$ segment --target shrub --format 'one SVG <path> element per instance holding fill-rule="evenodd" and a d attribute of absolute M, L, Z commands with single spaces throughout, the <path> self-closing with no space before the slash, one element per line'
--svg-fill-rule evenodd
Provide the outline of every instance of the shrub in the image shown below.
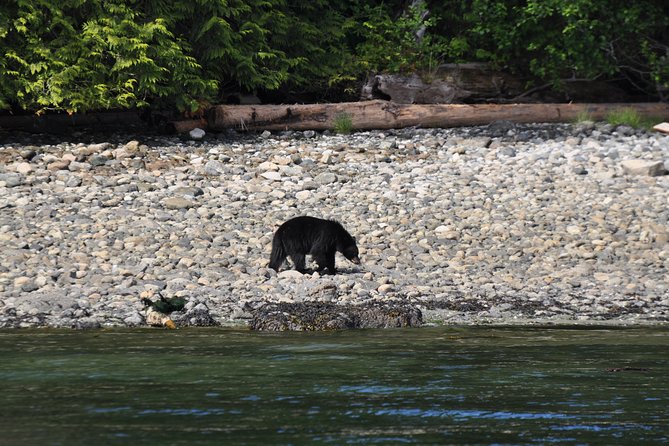
<path fill-rule="evenodd" d="M 64 110 L 70 112 L 94 109 L 129 108 L 147 105 L 149 100 L 165 98 L 181 109 L 193 109 L 199 106 L 197 99 L 209 96 L 216 88 L 216 81 L 204 77 L 200 65 L 189 53 L 189 45 L 174 35 L 168 28 L 168 23 L 160 18 L 147 20 L 127 2 L 120 0 L 82 2 L 77 0 L 63 0 L 57 3 L 44 0 L 20 0 L 13 3 L 5 3 L 0 15 L 4 20 L 0 26 L 0 33 L 3 37 L 0 50 L 5 57 L 0 63 L 3 73 L 0 77 L 0 103 L 40 113 L 50 110 Z"/>
<path fill-rule="evenodd" d="M 77 111 L 148 106 L 174 107 L 182 111 L 195 112 L 209 101 L 216 101 L 224 90 L 246 91 L 271 90 L 285 85 L 302 86 L 320 77 L 324 80 L 341 65 L 336 55 L 342 51 L 343 19 L 327 0 L 288 5 L 284 0 L 201 0 L 194 3 L 188 0 L 136 2 L 132 0 L 64 0 L 57 2 L 46 0 L 9 0 L 0 3 L 0 108 L 24 109 L 41 113 L 52 110 Z"/>
<path fill-rule="evenodd" d="M 640 115 L 635 109 L 629 108 L 621 108 L 612 111 L 607 115 L 606 120 L 609 124 L 616 126 L 621 125 L 626 125 L 635 128 L 651 129 L 656 124 L 662 121 L 662 118 L 656 117 L 645 117 Z"/>
<path fill-rule="evenodd" d="M 334 131 L 339 134 L 348 134 L 352 133 L 353 127 L 352 119 L 349 113 L 343 112 L 344 113 L 339 113 L 334 117 L 333 128 Z"/>
<path fill-rule="evenodd" d="M 579 111 L 579 112 L 574 120 L 574 122 L 578 123 L 583 122 L 593 121 L 592 114 L 585 110 L 581 110 L 583 111 Z"/>
<path fill-rule="evenodd" d="M 149 106 L 174 108 L 192 113 L 232 92 L 265 92 L 281 88 L 284 93 L 345 88 L 354 93 L 355 82 L 373 72 L 430 72 L 443 62 L 484 61 L 532 78 L 533 82 L 559 86 L 574 79 L 623 79 L 643 92 L 664 97 L 669 91 L 669 2 L 653 0 L 595 2 L 591 0 L 459 0 L 439 1 L 363 0 L 292 2 L 285 0 L 58 0 L 5 0 L 0 2 L 0 107 L 38 112 L 119 109 Z"/>
<path fill-rule="evenodd" d="M 476 57 L 533 77 L 540 82 L 549 82 L 558 87 L 572 79 L 602 79 L 623 78 L 640 89 L 650 93 L 657 93 L 658 86 L 669 85 L 669 62 L 666 55 L 666 28 L 669 23 L 669 5 L 662 0 L 642 0 L 635 2 L 620 0 L 597 2 L 589 0 L 516 0 L 503 2 L 498 0 L 475 0 L 465 14 L 470 27 L 466 33 Z"/>

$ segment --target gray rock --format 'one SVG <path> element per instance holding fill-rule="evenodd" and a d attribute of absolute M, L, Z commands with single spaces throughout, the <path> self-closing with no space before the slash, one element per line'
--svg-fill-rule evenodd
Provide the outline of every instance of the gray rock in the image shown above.
<path fill-rule="evenodd" d="M 92 167 L 90 163 L 84 162 L 83 162 L 71 161 L 68 166 L 68 170 L 75 172 L 85 172 L 90 171 Z"/>
<path fill-rule="evenodd" d="M 651 161 L 635 159 L 621 161 L 621 165 L 625 173 L 632 175 L 657 176 L 668 174 L 668 172 L 663 161 Z"/>
<path fill-rule="evenodd" d="M 163 206 L 168 209 L 178 210 L 179 209 L 188 209 L 197 206 L 194 202 L 188 199 L 180 197 L 170 197 L 162 201 Z"/>
<path fill-rule="evenodd" d="M 224 172 L 224 167 L 222 163 L 218 161 L 215 160 L 211 160 L 206 163 L 204 167 L 204 171 L 206 174 L 215 176 L 222 175 Z"/>
<path fill-rule="evenodd" d="M 83 182 L 81 177 L 74 175 L 70 175 L 65 183 L 66 187 L 72 188 L 81 186 L 82 182 Z"/>
<path fill-rule="evenodd" d="M 110 159 L 109 157 L 101 155 L 93 155 L 88 158 L 88 163 L 90 166 L 97 167 L 105 165 Z"/>
<path fill-rule="evenodd" d="M 175 195 L 182 195 L 188 197 L 196 197 L 201 196 L 204 194 L 203 190 L 199 187 L 186 186 L 184 187 L 179 187 L 174 190 Z"/>
<path fill-rule="evenodd" d="M 335 183 L 337 180 L 337 175 L 331 172 L 324 172 L 314 177 L 314 181 L 319 184 L 324 185 Z"/>
<path fill-rule="evenodd" d="M 0 173 L 0 183 L 4 183 L 6 187 L 10 188 L 20 186 L 23 182 L 23 176 L 19 174 L 7 173 Z"/>
<path fill-rule="evenodd" d="M 124 318 L 123 321 L 126 326 L 133 327 L 142 326 L 146 324 L 145 319 L 139 312 L 135 311 L 129 315 Z"/>
<path fill-rule="evenodd" d="M 31 146 L 27 146 L 22 149 L 20 149 L 19 153 L 22 158 L 28 161 L 31 161 L 37 154 L 38 147 Z"/>

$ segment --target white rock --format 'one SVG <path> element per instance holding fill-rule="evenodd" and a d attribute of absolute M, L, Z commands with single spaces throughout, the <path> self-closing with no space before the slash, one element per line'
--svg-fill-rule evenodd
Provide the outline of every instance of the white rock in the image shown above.
<path fill-rule="evenodd" d="M 303 190 L 296 193 L 295 196 L 298 200 L 303 201 L 304 201 L 310 198 L 312 194 L 311 191 L 307 190 Z"/>
<path fill-rule="evenodd" d="M 663 161 L 651 161 L 645 160 L 634 159 L 630 160 L 625 160 L 620 163 L 625 173 L 633 175 L 658 176 L 667 174 L 667 170 Z"/>
<path fill-rule="evenodd" d="M 33 171 L 33 169 L 30 163 L 26 162 L 19 162 L 14 165 L 14 169 L 17 173 L 24 174 L 24 175 L 29 173 Z"/>
<path fill-rule="evenodd" d="M 111 151 L 114 159 L 123 159 L 128 158 L 132 156 L 124 147 L 116 149 L 115 149 Z"/>
<path fill-rule="evenodd" d="M 380 294 L 386 294 L 395 290 L 395 286 L 392 284 L 384 284 L 380 286 L 379 286 L 377 290 Z"/>
<path fill-rule="evenodd" d="M 289 269 L 291 270 L 286 270 L 279 272 L 277 276 L 281 279 L 301 279 L 305 277 L 305 275 L 296 270 L 295 270 Z"/>
<path fill-rule="evenodd" d="M 280 173 L 275 171 L 267 171 L 269 172 L 264 172 L 260 174 L 260 176 L 266 179 L 273 181 L 280 181 L 282 177 Z"/>
<path fill-rule="evenodd" d="M 653 127 L 654 130 L 659 131 L 665 133 L 669 133 L 669 122 L 663 122 L 658 124 Z"/>
<path fill-rule="evenodd" d="M 264 171 L 278 171 L 279 167 L 274 163 L 266 161 L 258 165 L 258 169 Z"/>
<path fill-rule="evenodd" d="M 194 128 L 196 129 L 192 129 L 189 133 L 190 138 L 194 140 L 200 140 L 205 137 L 206 132 L 203 130 L 199 128 Z"/>
<path fill-rule="evenodd" d="M 577 235 L 581 233 L 581 230 L 579 226 L 573 225 L 568 225 L 566 229 L 567 233 L 571 234 L 572 235 Z"/>

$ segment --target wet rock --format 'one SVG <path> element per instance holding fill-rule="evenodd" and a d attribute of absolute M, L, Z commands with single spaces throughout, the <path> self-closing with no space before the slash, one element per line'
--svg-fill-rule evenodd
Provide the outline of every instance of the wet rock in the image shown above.
<path fill-rule="evenodd" d="M 190 309 L 180 314 L 174 312 L 171 316 L 177 326 L 215 326 L 220 325 L 211 314 L 208 306 L 203 303 L 199 303 Z"/>
<path fill-rule="evenodd" d="M 387 328 L 416 327 L 422 325 L 422 314 L 417 308 L 405 305 L 394 304 L 360 305 L 347 305 L 312 303 L 293 303 L 267 304 L 252 312 L 252 318 L 248 325 L 252 330 L 273 331 L 285 331 L 289 330 L 304 331 L 336 330 L 358 328 Z"/>
<path fill-rule="evenodd" d="M 149 307 L 146 313 L 145 320 L 147 325 L 155 326 L 160 327 L 164 327 L 172 329 L 176 328 L 175 324 L 169 316 L 163 313 L 157 311 L 150 307 Z"/>

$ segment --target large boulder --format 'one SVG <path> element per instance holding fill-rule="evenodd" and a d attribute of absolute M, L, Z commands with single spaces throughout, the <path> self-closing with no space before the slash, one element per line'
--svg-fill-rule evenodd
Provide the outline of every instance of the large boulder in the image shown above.
<path fill-rule="evenodd" d="M 249 325 L 252 330 L 273 331 L 308 331 L 335 330 L 359 328 L 389 328 L 416 327 L 422 325 L 422 312 L 417 308 L 406 304 L 386 303 L 355 305 L 347 305 L 318 302 L 304 302 L 302 303 L 276 303 L 266 304 L 252 311 L 252 318 Z"/>

